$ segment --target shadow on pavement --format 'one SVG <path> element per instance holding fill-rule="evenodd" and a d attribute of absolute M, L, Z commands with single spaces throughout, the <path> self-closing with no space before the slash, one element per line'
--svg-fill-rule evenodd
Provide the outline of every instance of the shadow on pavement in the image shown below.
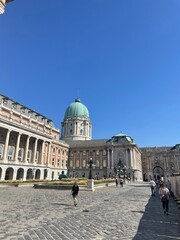
<path fill-rule="evenodd" d="M 133 240 L 163 240 L 180 239 L 180 211 L 173 198 L 170 199 L 169 206 L 169 215 L 164 215 L 161 203 L 159 197 L 154 196 L 149 199 L 149 200 L 145 208 L 145 211 L 140 211 L 137 213 L 144 213 L 140 221 L 137 232 Z"/>
<path fill-rule="evenodd" d="M 68 204 L 60 203 L 52 203 L 50 204 L 55 205 L 68 206 L 72 206 L 72 204 Z"/>

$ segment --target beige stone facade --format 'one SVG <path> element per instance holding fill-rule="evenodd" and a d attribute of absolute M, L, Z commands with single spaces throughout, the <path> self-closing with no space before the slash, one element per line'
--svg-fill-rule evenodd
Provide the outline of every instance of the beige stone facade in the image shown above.
<path fill-rule="evenodd" d="M 149 181 L 151 178 L 156 179 L 164 179 L 165 181 L 171 176 L 178 174 L 180 174 L 180 145 L 178 144 L 173 147 L 149 147 L 141 148 L 142 156 L 143 176 L 143 180 Z"/>
<path fill-rule="evenodd" d="M 93 163 L 92 170 L 92 174 L 93 178 L 116 177 L 114 176 L 127 177 L 131 177 L 131 179 L 142 180 L 142 174 L 141 153 L 139 149 L 136 144 L 132 141 L 128 141 L 126 136 L 117 135 L 109 139 L 100 140 L 82 141 L 73 141 L 69 142 L 70 147 L 69 158 L 69 175 L 75 177 L 89 177 L 89 164 L 91 159 Z"/>
<path fill-rule="evenodd" d="M 59 129 L 55 128 L 52 121 L 44 116 L 12 100 L 5 96 L 0 95 L 0 180 L 13 180 L 20 179 L 25 180 L 34 178 L 35 179 L 58 179 L 58 177 L 62 172 L 67 173 L 67 163 L 69 146 L 63 141 L 59 141 Z"/>
<path fill-rule="evenodd" d="M 134 180 L 140 180 L 148 181 L 152 178 L 158 179 L 162 178 L 166 179 L 171 176 L 180 173 L 180 143 L 172 147 L 153 147 L 139 148 L 131 137 L 121 133 L 109 139 L 93 140 L 86 140 L 87 130 L 82 128 L 87 126 L 87 125 L 80 124 L 79 130 L 71 132 L 71 122 L 76 123 L 79 116 L 68 118 L 68 127 L 66 139 L 60 141 L 59 129 L 55 128 L 52 121 L 46 117 L 12 100 L 6 96 L 0 95 L 0 180 L 13 180 L 20 179 L 24 180 L 31 179 L 58 179 L 60 174 L 67 174 L 71 177 L 89 177 L 89 164 L 92 160 L 92 176 L 98 178 L 118 176 L 127 178 L 129 177 Z M 83 140 L 77 140 L 81 129 L 83 134 Z M 90 126 L 90 118 L 88 117 L 88 126 Z"/>
<path fill-rule="evenodd" d="M 0 14 L 3 14 L 5 10 L 5 7 L 7 3 L 12 1 L 14 0 L 0 0 Z"/>

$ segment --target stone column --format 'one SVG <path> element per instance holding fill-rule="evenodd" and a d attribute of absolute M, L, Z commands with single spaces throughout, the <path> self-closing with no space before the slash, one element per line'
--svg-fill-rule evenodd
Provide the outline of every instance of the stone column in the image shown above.
<path fill-rule="evenodd" d="M 1 179 L 0 180 L 5 180 L 6 168 L 2 167 Z"/>
<path fill-rule="evenodd" d="M 5 147 L 4 149 L 3 160 L 4 158 L 7 159 L 8 150 L 8 146 L 9 142 L 10 134 L 11 131 L 8 129 L 5 142 Z"/>
<path fill-rule="evenodd" d="M 38 139 L 36 137 L 35 142 L 33 156 L 33 162 L 34 164 L 36 159 L 37 145 Z"/>
<path fill-rule="evenodd" d="M 26 143 L 25 154 L 24 161 L 27 162 L 28 151 L 29 149 L 29 144 L 30 136 L 28 136 L 27 139 Z"/>
<path fill-rule="evenodd" d="M 23 180 L 24 181 L 26 181 L 27 175 L 27 169 L 24 169 Z"/>
<path fill-rule="evenodd" d="M 13 176 L 13 180 L 16 180 L 17 174 L 17 169 L 14 169 Z"/>
<path fill-rule="evenodd" d="M 41 157 L 40 164 L 44 164 L 44 152 L 45 144 L 44 139 L 42 143 L 41 153 Z"/>
<path fill-rule="evenodd" d="M 15 161 L 18 162 L 18 158 L 19 146 L 21 134 L 19 132 L 17 139 L 16 146 L 15 157 Z"/>
<path fill-rule="evenodd" d="M 107 168 L 110 168 L 110 150 L 108 148 L 107 152 L 108 156 L 108 161 Z"/>
<path fill-rule="evenodd" d="M 132 153 L 132 149 L 130 149 L 130 160 L 131 166 L 134 170 L 134 165 Z"/>
<path fill-rule="evenodd" d="M 113 148 L 111 151 L 111 169 L 114 169 L 114 161 Z"/>
<path fill-rule="evenodd" d="M 47 165 L 51 164 L 50 163 L 51 151 L 51 143 L 49 143 L 48 148 L 48 160 L 46 164 Z"/>

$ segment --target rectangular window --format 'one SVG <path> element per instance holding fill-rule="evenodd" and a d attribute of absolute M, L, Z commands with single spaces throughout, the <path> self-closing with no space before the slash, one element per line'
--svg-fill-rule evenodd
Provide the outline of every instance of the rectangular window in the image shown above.
<path fill-rule="evenodd" d="M 0 145 L 0 159 L 2 159 L 3 155 L 3 147 L 4 146 Z"/>
<path fill-rule="evenodd" d="M 39 151 L 36 151 L 36 154 L 35 161 L 38 162 L 39 156 Z"/>
<path fill-rule="evenodd" d="M 99 150 L 97 150 L 96 153 L 97 157 L 99 154 Z"/>
<path fill-rule="evenodd" d="M 14 152 L 14 148 L 11 146 L 9 146 L 8 149 L 8 160 L 12 160 L 13 158 Z"/>
<path fill-rule="evenodd" d="M 56 165 L 55 164 L 55 159 L 53 157 L 52 162 L 52 166 Z"/>
<path fill-rule="evenodd" d="M 32 161 L 31 160 L 31 150 L 28 150 L 27 159 L 28 162 Z"/>
<path fill-rule="evenodd" d="M 62 167 L 64 167 L 64 160 L 62 160 Z"/>
<path fill-rule="evenodd" d="M 22 149 L 19 149 L 18 154 L 18 160 L 21 161 L 22 159 Z"/>
<path fill-rule="evenodd" d="M 60 166 L 60 159 L 58 159 L 58 161 L 57 165 Z"/>

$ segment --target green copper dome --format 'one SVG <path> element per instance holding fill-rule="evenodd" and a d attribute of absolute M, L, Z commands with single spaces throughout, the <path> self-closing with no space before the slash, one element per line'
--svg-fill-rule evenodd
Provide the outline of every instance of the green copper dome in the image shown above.
<path fill-rule="evenodd" d="M 78 117 L 82 116 L 85 117 L 89 117 L 89 113 L 88 110 L 84 104 L 83 105 L 78 97 L 76 100 L 75 98 L 75 102 L 74 102 L 67 108 L 65 113 L 64 120 L 68 118 L 74 117 Z"/>

